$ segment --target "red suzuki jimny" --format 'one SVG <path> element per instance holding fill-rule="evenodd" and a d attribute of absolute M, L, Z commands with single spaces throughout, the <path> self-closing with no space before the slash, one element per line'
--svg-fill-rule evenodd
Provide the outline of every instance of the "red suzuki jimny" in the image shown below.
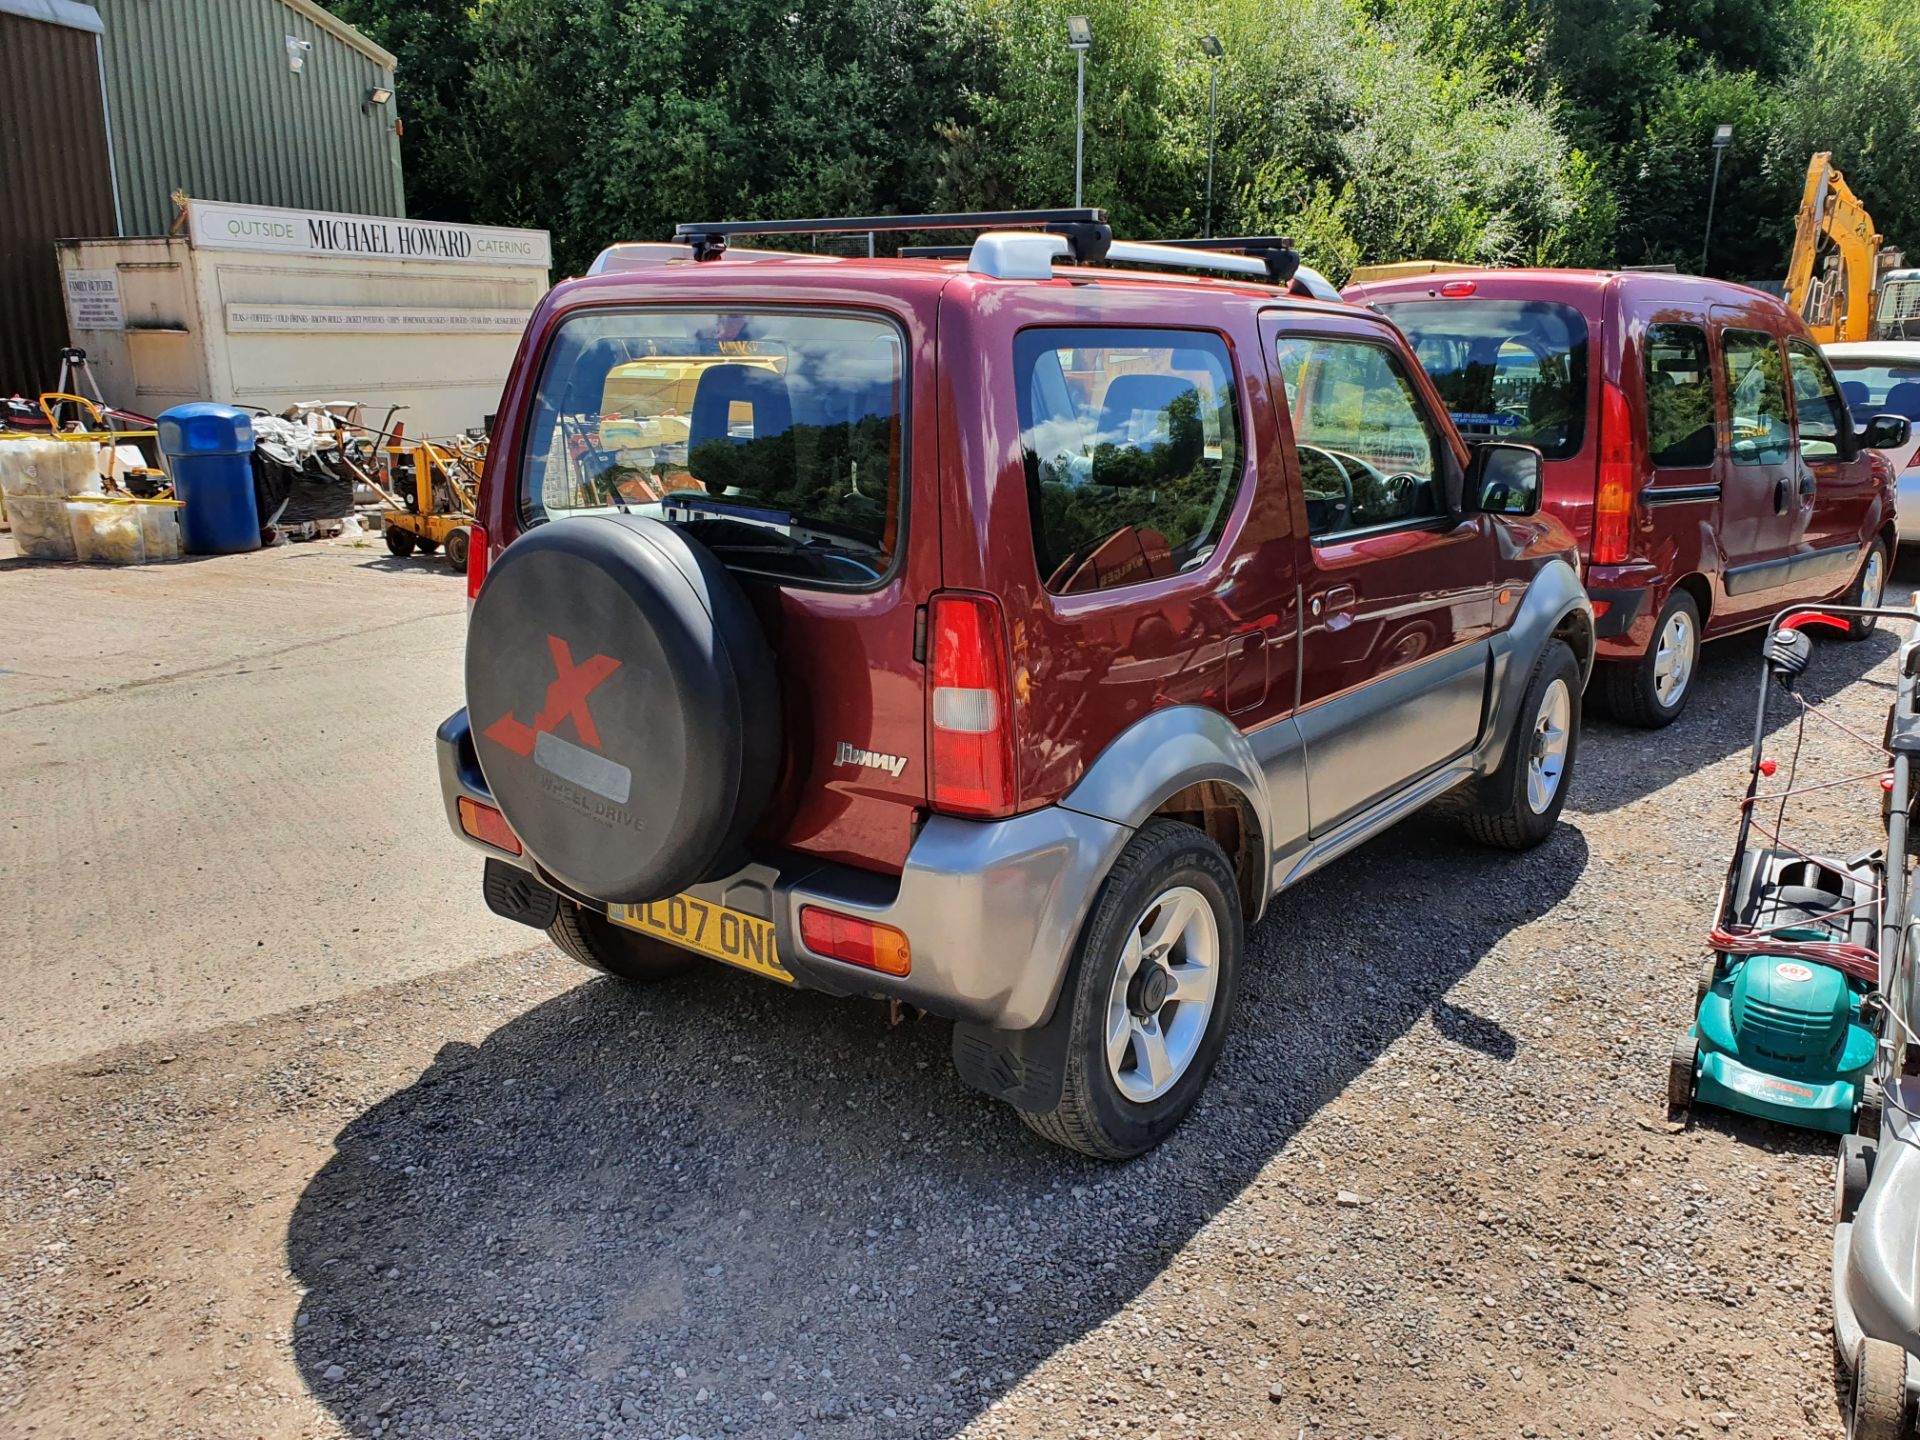
<path fill-rule="evenodd" d="M 557 285 L 532 317 L 502 401 L 474 551 L 465 708 L 439 731 L 440 766 L 451 823 L 486 854 L 485 896 L 498 913 L 544 929 L 572 956 L 617 976 L 649 980 L 707 955 L 792 986 L 892 998 L 953 1019 L 958 1070 L 1054 1141 L 1106 1158 L 1140 1153 L 1178 1124 L 1213 1070 L 1236 997 L 1244 933 L 1275 893 L 1434 798 L 1453 791 L 1478 838 L 1518 849 L 1551 833 L 1570 784 L 1594 629 L 1569 531 L 1539 509 L 1539 451 L 1499 442 L 1469 448 L 1394 326 L 1322 294 L 1278 239 L 1142 245 L 1114 241 L 1099 210 L 683 227 L 676 247 L 619 247 L 595 275 Z M 729 248 L 741 233 L 982 230 L 972 245 L 871 260 Z"/>

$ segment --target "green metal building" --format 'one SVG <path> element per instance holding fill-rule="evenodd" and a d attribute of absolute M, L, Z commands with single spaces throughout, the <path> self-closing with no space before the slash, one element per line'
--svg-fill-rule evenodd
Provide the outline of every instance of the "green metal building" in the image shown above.
<path fill-rule="evenodd" d="M 397 217 L 405 216 L 393 55 L 309 0 L 0 0 L 0 168 L 10 192 L 0 207 L 0 392 L 34 393 L 51 385 L 67 333 L 54 242 L 70 238 L 165 235 L 176 221 L 175 192 L 206 200 Z"/>
<path fill-rule="evenodd" d="M 103 22 L 105 86 L 122 235 L 163 234 L 175 219 L 174 191 L 205 199 L 388 216 L 405 214 L 393 56 L 310 0 L 92 0 Z"/>

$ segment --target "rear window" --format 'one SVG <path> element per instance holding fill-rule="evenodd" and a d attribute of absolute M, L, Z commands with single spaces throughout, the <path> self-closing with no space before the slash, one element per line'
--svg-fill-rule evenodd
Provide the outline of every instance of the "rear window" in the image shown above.
<path fill-rule="evenodd" d="M 622 509 L 685 526 L 731 566 L 788 580 L 857 587 L 883 580 L 900 546 L 903 453 L 902 338 L 894 324 L 875 318 L 816 313 L 631 309 L 580 315 L 563 322 L 550 346 L 537 390 L 520 479 L 527 521 Z"/>
<path fill-rule="evenodd" d="M 1829 356 L 1829 361 L 1856 427 L 1862 429 L 1874 416 L 1885 413 L 1896 414 L 1920 424 L 1920 356 L 1905 364 L 1864 361 Z"/>
<path fill-rule="evenodd" d="M 1496 439 L 1538 447 L 1547 459 L 1568 459 L 1579 453 L 1584 439 L 1586 400 L 1587 326 L 1579 311 L 1560 303 L 1486 299 L 1382 301 L 1380 307 L 1404 330 L 1462 434 L 1470 439 Z"/>

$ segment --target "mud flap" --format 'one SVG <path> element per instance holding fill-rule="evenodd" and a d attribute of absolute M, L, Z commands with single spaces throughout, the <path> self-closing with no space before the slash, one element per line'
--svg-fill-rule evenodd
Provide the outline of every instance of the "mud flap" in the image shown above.
<path fill-rule="evenodd" d="M 503 918 L 541 930 L 547 929 L 557 917 L 559 896 L 526 871 L 489 857 L 484 864 L 483 892 L 488 908 Z"/>
<path fill-rule="evenodd" d="M 1073 1007 L 1072 1002 L 1078 961 L 1065 978 L 1051 1017 L 1041 1026 L 1023 1030 L 1007 1030 L 956 1021 L 953 1034 L 953 1061 L 963 1083 L 1026 1112 L 1047 1113 L 1059 1105 Z"/>

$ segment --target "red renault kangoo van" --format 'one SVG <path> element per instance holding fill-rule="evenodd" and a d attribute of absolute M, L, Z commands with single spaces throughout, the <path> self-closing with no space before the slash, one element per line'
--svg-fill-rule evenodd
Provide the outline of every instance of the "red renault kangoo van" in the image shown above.
<path fill-rule="evenodd" d="M 1896 543 L 1894 495 L 1864 433 L 1858 433 L 1827 362 L 1798 317 L 1769 295 L 1732 283 L 1665 273 L 1514 269 L 1458 272 L 1355 285 L 1345 298 L 1379 308 L 1403 329 L 1465 436 L 1536 445 L 1547 459 L 1544 507 L 1564 520 L 1579 540 L 1599 632 L 1596 686 L 1618 718 L 1654 728 L 1672 722 L 1689 700 L 1701 641 L 1760 625 L 1785 604 L 1839 598 L 1872 606 L 1881 594 Z"/>

